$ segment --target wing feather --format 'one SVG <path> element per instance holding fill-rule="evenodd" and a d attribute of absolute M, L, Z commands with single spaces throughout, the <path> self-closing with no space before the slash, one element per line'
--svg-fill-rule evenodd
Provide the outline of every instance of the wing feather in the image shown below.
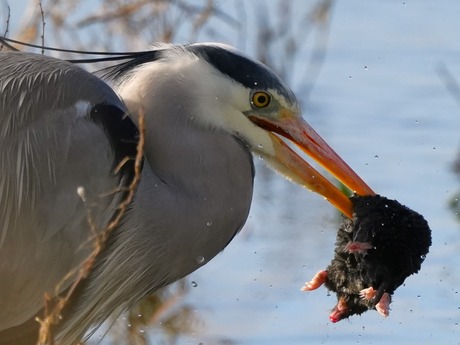
<path fill-rule="evenodd" d="M 86 218 L 88 206 L 92 211 L 99 228 L 109 221 L 120 193 L 101 197 L 127 181 L 129 173 L 126 169 L 121 175 L 115 175 L 113 167 L 117 165 L 121 154 L 128 154 L 134 150 L 137 130 L 126 114 L 125 107 L 113 91 L 100 79 L 67 62 L 40 55 L 17 52 L 0 53 L 0 303 L 0 331 L 25 322 L 41 309 L 44 292 L 53 292 L 55 286 L 69 270 L 77 265 L 88 254 L 89 246 L 82 246 L 91 234 Z M 85 204 L 77 194 L 77 187 L 84 187 L 88 198 Z M 119 143 L 120 133 L 113 133 L 114 128 L 120 132 L 126 130 L 125 136 L 133 139 Z"/>

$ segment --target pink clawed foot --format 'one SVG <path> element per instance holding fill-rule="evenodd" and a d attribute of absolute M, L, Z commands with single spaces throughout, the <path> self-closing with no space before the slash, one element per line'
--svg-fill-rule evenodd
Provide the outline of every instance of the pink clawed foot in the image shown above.
<path fill-rule="evenodd" d="M 376 309 L 378 313 L 385 317 L 389 316 L 391 297 L 386 291 L 382 296 L 380 300 L 375 306 Z M 360 291 L 360 296 L 361 298 L 366 300 L 370 300 L 375 297 L 377 291 L 375 290 L 371 287 L 370 287 Z"/>
<path fill-rule="evenodd" d="M 389 294 L 385 292 L 382 296 L 380 300 L 375 306 L 376 310 L 378 311 L 378 313 L 385 317 L 389 316 L 391 298 Z"/>
<path fill-rule="evenodd" d="M 354 242 L 349 242 L 345 247 L 345 251 L 347 251 L 350 253 L 356 253 L 365 254 L 368 252 L 366 251 L 373 248 L 373 246 L 368 242 L 364 242 L 352 241 Z"/>
<path fill-rule="evenodd" d="M 311 281 L 305 283 L 305 284 L 301 289 L 301 291 L 310 291 L 314 290 L 318 288 L 326 282 L 327 276 L 328 274 L 326 270 L 321 270 L 323 271 L 320 271 L 315 275 Z"/>
<path fill-rule="evenodd" d="M 366 288 L 360 291 L 359 294 L 361 298 L 366 300 L 370 300 L 376 296 L 377 291 L 375 290 L 371 287 L 367 288 Z"/>

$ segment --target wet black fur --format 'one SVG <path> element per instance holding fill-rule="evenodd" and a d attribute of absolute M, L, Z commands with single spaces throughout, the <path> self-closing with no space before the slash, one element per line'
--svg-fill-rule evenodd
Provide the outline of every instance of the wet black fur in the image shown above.
<path fill-rule="evenodd" d="M 341 317 L 346 317 L 373 309 L 385 292 L 392 294 L 405 280 L 409 276 L 419 271 L 431 244 L 431 231 L 425 219 L 419 214 L 402 205 L 396 201 L 377 195 L 378 196 L 351 197 L 354 207 L 353 221 L 345 218 L 338 232 L 334 257 L 327 269 L 328 275 L 325 285 L 330 290 L 336 292 L 338 298 L 344 298 L 350 311 Z M 346 252 L 344 248 L 350 241 L 369 242 L 374 247 L 365 254 Z M 372 286 L 379 293 L 370 301 L 361 299 L 358 291 Z"/>

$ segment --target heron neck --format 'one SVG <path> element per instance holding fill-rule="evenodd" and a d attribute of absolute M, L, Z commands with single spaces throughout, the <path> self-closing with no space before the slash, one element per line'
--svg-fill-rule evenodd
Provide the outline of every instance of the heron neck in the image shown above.
<path fill-rule="evenodd" d="M 176 102 L 174 109 L 151 108 L 156 109 L 156 113 L 146 113 L 145 161 L 140 184 L 130 215 L 127 220 L 127 232 L 134 242 L 153 249 L 145 251 L 146 262 L 151 262 L 151 255 L 157 256 L 158 267 L 153 270 L 164 270 L 154 274 L 169 282 L 182 277 L 203 265 L 223 249 L 241 228 L 247 219 L 252 197 L 253 179 L 253 165 L 251 153 L 237 138 L 225 132 L 212 130 L 195 124 L 192 120 L 179 111 Z"/>

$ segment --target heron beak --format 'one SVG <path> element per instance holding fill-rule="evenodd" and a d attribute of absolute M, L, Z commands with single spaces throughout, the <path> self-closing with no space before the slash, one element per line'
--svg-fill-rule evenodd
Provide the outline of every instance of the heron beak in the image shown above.
<path fill-rule="evenodd" d="M 283 165 L 287 176 L 307 188 L 322 195 L 338 209 L 348 217 L 352 219 L 353 209 L 351 201 L 346 195 L 297 154 L 283 141 L 275 133 L 286 138 L 295 143 L 298 147 L 322 166 L 352 191 L 359 195 L 376 195 L 373 191 L 342 159 L 303 118 L 296 115 L 288 109 L 282 109 L 276 119 L 254 116 L 248 116 L 256 125 L 269 131 L 275 152 L 277 163 Z"/>

